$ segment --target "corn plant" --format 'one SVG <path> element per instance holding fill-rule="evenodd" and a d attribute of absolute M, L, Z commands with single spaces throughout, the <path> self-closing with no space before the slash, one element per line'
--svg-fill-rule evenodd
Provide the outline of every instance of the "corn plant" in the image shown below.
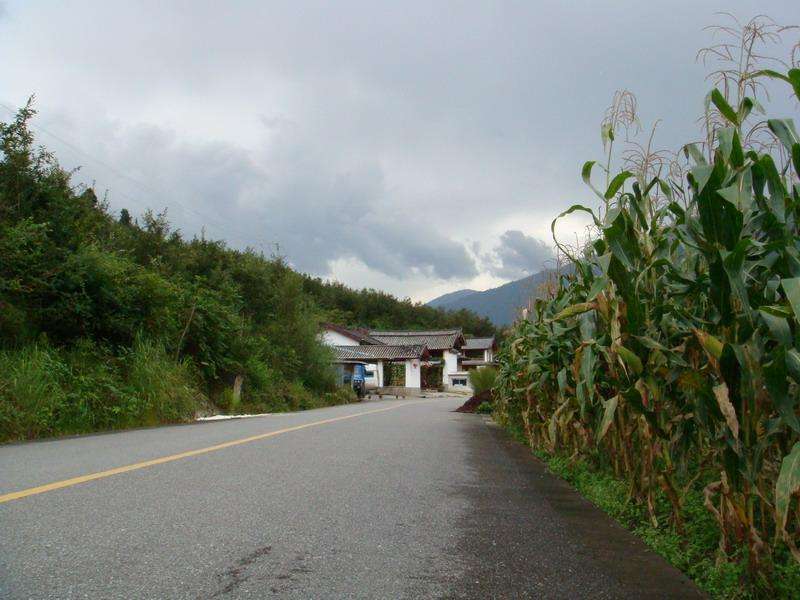
<path fill-rule="evenodd" d="M 715 48 L 718 56 L 736 62 L 736 68 L 714 72 L 716 85 L 706 99 L 705 142 L 686 145 L 678 158 L 650 150 L 651 140 L 623 155 L 624 170 L 612 173 L 611 151 L 620 128 L 636 127 L 635 102 L 628 92 L 619 93 L 600 130 L 607 160 L 584 164 L 582 178 L 599 198 L 599 209 L 575 204 L 559 216 L 581 211 L 590 215 L 595 235 L 589 244 L 577 250 L 555 242 L 571 266 L 551 293 L 535 301 L 526 319 L 520 320 L 500 351 L 496 412 L 505 422 L 517 421 L 533 446 L 600 462 L 628 481 L 631 500 L 642 503 L 656 522 L 655 499 L 663 493 L 672 506 L 672 524 L 681 532 L 681 508 L 685 492 L 700 479 L 704 484 L 705 505 L 718 522 L 721 558 L 744 549 L 752 575 L 763 574 L 777 545 L 786 544 L 798 561 L 800 470 L 800 191 L 800 138 L 791 119 L 765 119 L 757 94 L 766 79 L 778 80 L 800 101 L 800 67 L 763 68 L 753 47 L 781 31 L 755 19 L 737 31 L 741 53 L 732 52 L 733 45 Z M 606 176 L 602 188 L 596 184 L 598 169 Z"/>

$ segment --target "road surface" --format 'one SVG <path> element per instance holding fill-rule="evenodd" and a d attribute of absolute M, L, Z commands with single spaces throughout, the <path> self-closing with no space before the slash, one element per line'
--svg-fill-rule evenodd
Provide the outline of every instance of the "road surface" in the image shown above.
<path fill-rule="evenodd" d="M 0 598 L 591 598 L 694 597 L 698 593 L 684 577 L 558 479 L 547 474 L 541 464 L 484 417 L 451 412 L 464 398 L 380 401 L 267 417 L 140 430 L 0 447 Z"/>

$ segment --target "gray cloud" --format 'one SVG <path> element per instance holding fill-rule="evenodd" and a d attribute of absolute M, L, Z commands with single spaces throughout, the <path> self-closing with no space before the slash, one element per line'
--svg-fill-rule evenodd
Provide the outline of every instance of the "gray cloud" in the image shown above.
<path fill-rule="evenodd" d="M 527 235 L 517 230 L 508 230 L 500 236 L 499 244 L 494 248 L 494 254 L 488 262 L 490 271 L 502 278 L 517 279 L 541 270 L 554 258 L 553 247 L 543 241 Z"/>
<path fill-rule="evenodd" d="M 76 174 L 77 180 L 109 191 L 109 201 L 114 209 L 128 208 L 135 214 L 149 208 L 168 207 L 171 221 L 190 235 L 204 229 L 209 236 L 225 239 L 235 246 L 250 246 L 268 253 L 278 249 L 296 268 L 318 275 L 330 275 L 333 261 L 352 258 L 383 274 L 400 280 L 417 275 L 440 279 L 471 278 L 479 272 L 464 245 L 414 215 L 407 215 L 390 201 L 382 169 L 376 164 L 351 164 L 337 169 L 324 160 L 325 153 L 310 140 L 303 138 L 289 122 L 270 122 L 269 127 L 280 139 L 251 152 L 227 143 L 187 143 L 171 131 L 150 125 L 127 127 L 95 121 L 94 129 L 105 127 L 105 132 L 75 130 L 75 134 L 104 140 L 104 154 L 110 163 L 126 165 L 126 173 L 116 178 L 94 179 L 92 157 L 78 156 L 72 160 L 90 163 Z M 53 140 L 61 155 L 67 155 L 70 149 Z"/>
<path fill-rule="evenodd" d="M 352 286 L 365 281 L 403 295 L 421 296 L 444 287 L 485 287 L 532 268 L 533 259 L 502 234 L 512 229 L 545 240 L 552 217 L 575 202 L 594 205 L 593 196 L 580 181 L 581 164 L 600 155 L 599 121 L 616 88 L 629 88 L 638 95 L 643 124 L 662 118 L 655 145 L 673 150 L 697 134 L 697 121 L 708 86 L 705 66 L 694 61 L 696 49 L 711 42 L 703 26 L 718 21 L 713 8 L 682 0 L 667 4 L 626 0 L 610 3 L 465 2 L 458 5 L 412 0 L 406 2 L 242 0 L 224 5 L 210 0 L 196 0 L 191 6 L 154 0 L 118 3 L 2 0 L 8 14 L 0 22 L 0 101 L 20 106 L 31 93 L 37 93 L 40 125 L 89 153 L 87 158 L 43 134 L 40 141 L 53 148 L 67 166 L 84 165 L 80 175 L 108 190 L 113 207 L 165 207 L 188 235 L 205 230 L 236 245 L 270 249 L 275 242 L 300 269 L 344 278 Z M 796 0 L 775 0 L 766 10 L 781 24 L 797 21 Z M 771 117 L 796 116 L 796 108 L 781 87 L 768 108 Z M 759 0 L 730 0 L 725 8 L 745 19 L 766 9 Z M 120 171 L 157 189 L 154 193 L 120 175 Z M 479 238 L 481 249 L 465 246 Z M 498 246 L 490 261 L 482 257 Z"/>

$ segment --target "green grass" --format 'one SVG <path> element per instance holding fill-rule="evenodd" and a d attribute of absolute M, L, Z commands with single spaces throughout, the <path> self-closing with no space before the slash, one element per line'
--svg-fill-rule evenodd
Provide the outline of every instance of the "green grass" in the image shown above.
<path fill-rule="evenodd" d="M 491 414 L 493 410 L 493 405 L 488 402 L 483 402 L 476 408 L 476 413 L 483 414 Z"/>
<path fill-rule="evenodd" d="M 59 380 L 65 368 L 63 364 L 48 351 L 37 346 L 30 346 L 18 353 L 0 352 L 0 429 L 5 439 L 20 439 L 39 436 L 49 430 L 59 408 L 65 401 L 65 395 Z"/>
<path fill-rule="evenodd" d="M 190 420 L 204 396 L 196 386 L 189 364 L 173 361 L 159 344 L 137 340 L 133 347 L 116 355 L 85 340 L 68 350 L 61 350 L 44 343 L 25 346 L 19 349 L 0 351 L 0 441 L 28 439 L 152 425 Z"/>
<path fill-rule="evenodd" d="M 201 385 L 202 379 L 189 361 L 175 360 L 155 341 L 137 338 L 131 348 L 113 350 L 84 339 L 68 349 L 55 348 L 44 341 L 14 349 L 0 350 L 0 442 L 31 439 L 191 421 L 200 407 L 212 404 Z M 352 402 L 357 399 L 351 389 L 339 389 L 324 393 L 313 393 L 300 383 L 278 381 L 265 366 L 257 377 L 246 380 L 240 400 L 234 399 L 231 386 L 220 387 L 214 399 L 217 406 L 228 413 L 296 411 Z"/>
<path fill-rule="evenodd" d="M 670 510 L 666 497 L 656 498 L 656 514 L 659 526 L 651 524 L 646 508 L 630 501 L 626 484 L 605 470 L 596 468 L 581 460 L 571 461 L 568 457 L 550 454 L 540 450 L 533 450 L 534 454 L 545 463 L 549 471 L 569 482 L 581 494 L 640 538 L 651 548 L 691 578 L 699 588 L 713 598 L 745 600 L 763 598 L 796 599 L 800 585 L 800 566 L 784 549 L 777 553 L 769 574 L 759 581 L 748 581 L 745 556 L 737 556 L 725 561 L 717 560 L 718 530 L 712 515 L 704 506 L 701 490 L 693 488 L 685 495 L 682 511 L 686 535 L 680 536 L 669 521 Z M 508 429 L 511 435 L 524 443 L 519 431 Z"/>

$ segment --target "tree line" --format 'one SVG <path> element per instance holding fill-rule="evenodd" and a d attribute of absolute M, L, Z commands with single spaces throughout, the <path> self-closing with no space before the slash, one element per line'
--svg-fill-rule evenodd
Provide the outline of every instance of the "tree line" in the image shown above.
<path fill-rule="evenodd" d="M 379 328 L 441 328 L 461 326 L 483 334 L 494 330 L 489 322 L 467 312 L 451 314 L 372 290 L 359 291 L 295 272 L 282 257 L 267 257 L 255 251 L 229 248 L 224 242 L 200 236 L 186 239 L 170 225 L 165 213 L 146 212 L 136 220 L 124 209 L 117 219 L 92 189 L 74 185 L 51 153 L 35 146 L 29 123 L 35 112 L 30 102 L 9 123 L 0 123 L 0 439 L 15 439 L 188 420 L 199 410 L 285 410 L 306 408 L 350 400 L 349 392 L 337 389 L 328 351 L 317 339 L 319 321 L 328 320 L 346 325 Z"/>

